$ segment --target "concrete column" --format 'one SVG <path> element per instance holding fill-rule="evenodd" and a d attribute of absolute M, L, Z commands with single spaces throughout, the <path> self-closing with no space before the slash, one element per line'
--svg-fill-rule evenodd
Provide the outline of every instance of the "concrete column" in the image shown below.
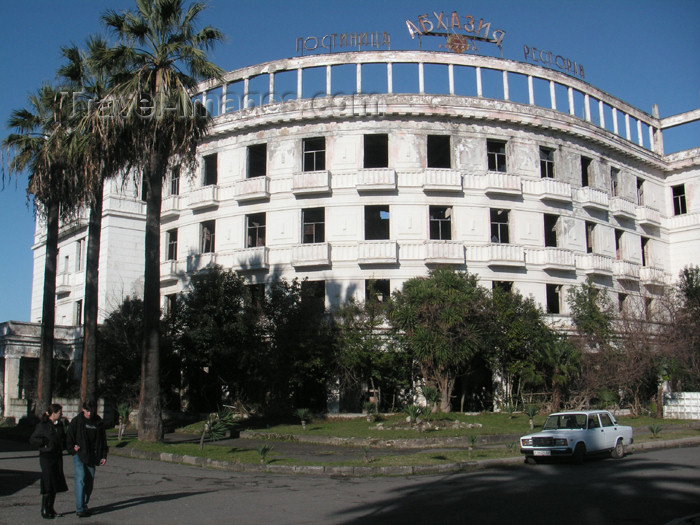
<path fill-rule="evenodd" d="M 20 361 L 20 356 L 10 356 L 6 355 L 4 360 L 5 364 L 4 369 L 3 394 L 3 416 L 6 417 L 6 412 L 9 405 L 9 399 L 19 399 L 19 383 Z"/>

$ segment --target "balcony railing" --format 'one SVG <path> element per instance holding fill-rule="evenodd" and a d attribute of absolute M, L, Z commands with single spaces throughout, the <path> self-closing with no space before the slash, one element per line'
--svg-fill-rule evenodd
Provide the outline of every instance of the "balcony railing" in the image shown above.
<path fill-rule="evenodd" d="M 238 268 L 242 270 L 248 270 L 269 269 L 269 248 L 264 246 L 258 247 L 237 250 L 235 253 L 235 262 Z"/>
<path fill-rule="evenodd" d="M 640 225 L 645 226 L 660 226 L 661 222 L 661 215 L 659 211 L 654 209 L 647 206 L 642 205 L 636 207 L 636 218 Z"/>
<path fill-rule="evenodd" d="M 576 263 L 576 267 L 581 270 L 586 274 L 591 275 L 598 275 L 611 276 L 613 273 L 612 266 L 613 260 L 611 257 L 597 254 L 584 254 L 575 256 Z"/>
<path fill-rule="evenodd" d="M 584 208 L 595 209 L 606 211 L 609 207 L 609 198 L 608 193 L 591 187 L 583 187 L 576 190 L 576 199 Z"/>
<path fill-rule="evenodd" d="M 73 284 L 73 273 L 64 273 L 56 276 L 56 282 L 55 295 L 67 295 L 71 293 Z"/>
<path fill-rule="evenodd" d="M 647 285 L 662 284 L 665 282 L 665 274 L 664 270 L 660 268 L 643 266 L 639 268 L 639 277 L 642 282 Z"/>
<path fill-rule="evenodd" d="M 466 246 L 466 255 L 467 263 L 473 261 L 480 262 L 484 262 L 489 265 L 504 266 L 525 266 L 525 259 L 523 247 L 518 245 L 504 244 L 488 244 L 484 245 Z"/>
<path fill-rule="evenodd" d="M 179 218 L 180 213 L 180 196 L 174 195 L 163 199 L 161 206 L 161 220 L 166 221 Z"/>
<path fill-rule="evenodd" d="M 425 242 L 425 264 L 465 264 L 465 249 L 463 243 L 454 241 L 447 241 L 431 240 Z"/>
<path fill-rule="evenodd" d="M 390 191 L 396 189 L 396 173 L 394 169 L 390 168 L 374 168 L 370 169 L 362 169 L 358 172 L 356 188 L 359 191 Z"/>
<path fill-rule="evenodd" d="M 192 191 L 188 196 L 188 207 L 194 210 L 217 206 L 219 202 L 218 197 L 218 186 L 214 185 L 208 185 L 210 186 L 205 186 Z"/>
<path fill-rule="evenodd" d="M 302 194 L 327 193 L 331 190 L 330 183 L 330 173 L 326 170 L 322 171 L 316 171 L 297 173 L 293 175 L 292 192 L 296 195 Z"/>
<path fill-rule="evenodd" d="M 166 282 L 176 280 L 178 279 L 178 260 L 169 260 L 161 263 L 160 268 L 160 278 L 161 282 Z"/>
<path fill-rule="evenodd" d="M 543 248 L 541 249 L 527 249 L 525 252 L 525 259 L 528 264 L 532 264 L 541 265 L 546 270 L 575 270 L 575 260 L 574 253 L 570 250 L 558 248 Z"/>
<path fill-rule="evenodd" d="M 395 264 L 398 259 L 398 250 L 396 241 L 363 241 L 358 244 L 358 264 Z"/>
<path fill-rule="evenodd" d="M 311 244 L 300 244 L 292 247 L 291 265 L 295 267 L 318 266 L 326 266 L 330 265 L 330 244 L 326 243 L 315 243 Z"/>
<path fill-rule="evenodd" d="M 235 187 L 235 199 L 240 202 L 243 201 L 268 199 L 270 197 L 269 186 L 269 177 L 265 176 L 259 176 L 236 182 Z"/>
<path fill-rule="evenodd" d="M 427 192 L 433 191 L 462 192 L 462 177 L 460 172 L 456 170 L 446 169 L 427 169 L 425 172 L 425 181 L 423 185 L 423 190 Z"/>
<path fill-rule="evenodd" d="M 640 276 L 640 265 L 632 263 L 626 261 L 615 260 L 613 263 L 613 275 L 619 280 L 639 280 Z"/>
<path fill-rule="evenodd" d="M 616 217 L 630 219 L 635 219 L 637 215 L 635 203 L 622 197 L 612 197 L 610 200 L 610 212 Z"/>
<path fill-rule="evenodd" d="M 495 195 L 522 195 L 521 181 L 519 176 L 493 172 L 489 172 L 484 175 L 467 175 L 464 179 L 464 185 L 465 189 L 470 189 L 483 190 L 486 194 Z"/>
<path fill-rule="evenodd" d="M 543 201 L 553 201 L 569 203 L 572 199 L 572 192 L 571 185 L 568 183 L 546 178 L 548 179 L 530 180 L 523 181 L 523 191 L 536 196 Z"/>

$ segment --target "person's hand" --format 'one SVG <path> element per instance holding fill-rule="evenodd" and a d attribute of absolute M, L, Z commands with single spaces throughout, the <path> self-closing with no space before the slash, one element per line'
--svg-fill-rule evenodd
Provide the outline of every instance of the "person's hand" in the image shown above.
<path fill-rule="evenodd" d="M 73 448 L 76 453 L 80 448 L 78 445 L 75 445 Z"/>
<path fill-rule="evenodd" d="M 100 466 L 102 466 L 106 463 L 106 459 L 101 459 L 100 462 Z"/>

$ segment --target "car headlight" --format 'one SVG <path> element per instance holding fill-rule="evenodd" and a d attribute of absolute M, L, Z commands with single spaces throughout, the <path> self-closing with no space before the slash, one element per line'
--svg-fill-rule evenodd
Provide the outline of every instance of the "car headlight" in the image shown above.
<path fill-rule="evenodd" d="M 521 440 L 521 445 L 524 446 L 532 446 L 533 443 L 532 438 L 524 438 L 522 439 Z"/>
<path fill-rule="evenodd" d="M 557 446 L 565 446 L 569 443 L 568 442 L 566 438 L 555 438 L 554 441 L 554 445 Z"/>

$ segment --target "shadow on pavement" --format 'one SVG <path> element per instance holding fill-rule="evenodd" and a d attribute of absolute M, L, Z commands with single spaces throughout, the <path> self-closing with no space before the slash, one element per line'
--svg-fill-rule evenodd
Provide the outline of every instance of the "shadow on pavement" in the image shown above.
<path fill-rule="evenodd" d="M 37 467 L 36 471 L 7 470 L 3 469 L 0 470 L 0 498 L 14 494 L 35 483 L 40 479 L 41 475 L 37 457 Z M 39 493 L 39 489 L 37 487 L 37 494 Z"/>
<path fill-rule="evenodd" d="M 191 492 L 183 492 L 168 494 L 161 494 L 145 497 L 132 498 L 127 500 L 112 503 L 89 509 L 93 515 L 104 514 L 131 507 L 145 505 L 149 503 L 169 501 L 185 498 L 192 496 L 206 493 L 211 491 L 193 491 Z"/>

